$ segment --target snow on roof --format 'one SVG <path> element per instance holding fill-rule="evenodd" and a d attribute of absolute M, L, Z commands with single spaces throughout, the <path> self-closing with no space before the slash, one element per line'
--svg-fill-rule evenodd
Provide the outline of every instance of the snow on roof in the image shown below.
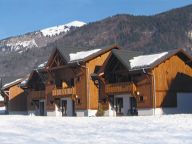
<path fill-rule="evenodd" d="M 22 78 L 18 79 L 9 83 L 6 83 L 4 86 L 3 84 L 3 88 L 7 87 L 8 86 L 18 82 L 22 80 Z"/>
<path fill-rule="evenodd" d="M 44 68 L 46 66 L 47 62 L 46 60 L 45 62 L 39 65 L 38 64 L 38 68 Z"/>
<path fill-rule="evenodd" d="M 21 82 L 22 87 L 23 86 L 26 85 L 29 79 L 29 76 Z"/>
<path fill-rule="evenodd" d="M 128 61 L 130 61 L 130 65 L 132 69 L 135 68 L 146 66 L 148 66 L 156 61 L 167 54 L 169 53 L 167 52 L 162 52 L 164 53 L 155 54 L 147 55 L 143 55 L 135 57 L 132 59 Z"/>
<path fill-rule="evenodd" d="M 44 29 L 41 30 L 42 34 L 45 36 L 49 36 L 51 37 L 59 34 L 63 32 L 67 32 L 69 31 L 71 27 L 80 27 L 86 24 L 86 23 L 78 21 L 74 21 L 67 24 L 61 25 L 60 25 Z"/>
<path fill-rule="evenodd" d="M 82 51 L 74 53 L 69 54 L 70 58 L 70 61 L 75 61 L 83 59 L 101 50 L 102 49 L 93 49 L 95 50 L 83 51 Z"/>

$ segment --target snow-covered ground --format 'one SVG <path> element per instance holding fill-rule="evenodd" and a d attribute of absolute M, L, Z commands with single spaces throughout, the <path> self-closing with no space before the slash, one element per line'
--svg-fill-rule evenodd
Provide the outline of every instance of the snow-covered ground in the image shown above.
<path fill-rule="evenodd" d="M 174 144 L 187 144 L 185 143 L 192 144 L 192 115 L 170 115 L 168 116 L 164 116 L 126 117 L 104 117 L 100 118 L 94 117 L 81 117 L 83 118 L 75 117 L 44 117 L 22 116 L 0 116 L 0 143 L 32 143 L 30 144 L 39 143 L 65 143 L 70 144 L 74 143 L 87 144 L 147 144 L 167 144 L 165 143 Z"/>

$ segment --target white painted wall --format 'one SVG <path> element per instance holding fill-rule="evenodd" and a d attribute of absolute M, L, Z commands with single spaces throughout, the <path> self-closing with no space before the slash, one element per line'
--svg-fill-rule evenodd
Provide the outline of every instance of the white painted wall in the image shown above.
<path fill-rule="evenodd" d="M 90 117 L 95 117 L 97 112 L 97 110 L 94 110 L 88 109 L 87 112 L 88 113 L 87 116 Z"/>
<path fill-rule="evenodd" d="M 76 110 L 76 116 L 78 117 L 82 117 L 86 116 L 87 111 L 85 110 Z"/>
<path fill-rule="evenodd" d="M 73 107 L 71 98 L 63 98 L 60 100 L 60 104 L 61 107 L 62 102 L 62 100 L 67 100 L 67 116 L 73 116 Z M 60 110 L 62 109 L 62 106 L 61 108 L 60 106 Z M 62 112 L 60 111 L 60 112 L 62 116 Z"/>
<path fill-rule="evenodd" d="M 153 115 L 154 111 L 154 109 L 152 108 L 146 108 L 142 109 L 138 109 L 138 116 L 146 116 Z"/>
<path fill-rule="evenodd" d="M 97 110 L 93 110 L 89 109 L 87 110 L 76 110 L 76 116 L 78 117 L 82 117 L 86 116 L 91 117 L 95 117 L 97 112 Z"/>
<path fill-rule="evenodd" d="M 128 114 L 128 110 L 130 109 L 130 95 L 126 94 L 121 94 L 123 95 L 115 95 L 114 98 L 114 106 L 115 104 L 114 109 L 116 109 L 116 104 L 115 106 L 116 102 L 116 98 L 123 98 L 123 108 L 121 110 L 125 116 L 126 115 Z"/>
<path fill-rule="evenodd" d="M 47 116 L 56 116 L 56 112 L 54 111 L 47 111 Z"/>

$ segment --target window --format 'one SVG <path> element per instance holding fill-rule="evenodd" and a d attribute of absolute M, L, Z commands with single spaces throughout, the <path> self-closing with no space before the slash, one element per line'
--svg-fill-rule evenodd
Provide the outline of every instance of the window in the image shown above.
<path fill-rule="evenodd" d="M 140 96 L 139 99 L 140 102 L 143 102 L 144 101 L 144 97 L 142 96 Z"/>
<path fill-rule="evenodd" d="M 70 82 L 70 84 L 73 88 L 74 84 L 74 79 L 71 79 Z"/>
<path fill-rule="evenodd" d="M 77 104 L 81 104 L 80 98 L 77 98 L 76 101 Z"/>
<path fill-rule="evenodd" d="M 62 86 L 62 80 L 60 80 L 56 79 L 55 82 L 57 88 L 61 88 Z"/>

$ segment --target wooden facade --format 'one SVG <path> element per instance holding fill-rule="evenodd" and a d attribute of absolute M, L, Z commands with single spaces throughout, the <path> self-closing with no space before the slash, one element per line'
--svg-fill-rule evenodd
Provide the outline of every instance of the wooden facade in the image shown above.
<path fill-rule="evenodd" d="M 163 59 L 156 63 L 150 67 L 145 68 L 145 67 L 134 70 L 130 69 L 128 63 L 126 68 L 125 63 L 119 57 L 114 54 L 112 54 L 108 60 L 106 60 L 105 64 L 100 72 L 100 79 L 105 82 L 103 89 L 106 89 L 104 94 L 108 97 L 115 96 L 119 97 L 119 95 L 124 94 L 135 98 L 136 102 L 137 109 L 145 109 L 168 108 L 177 108 L 177 93 L 192 93 L 192 88 L 191 90 L 192 82 L 192 60 L 190 56 L 186 54 L 183 50 L 178 50 L 174 53 L 170 54 Z M 114 106 L 114 102 L 110 102 L 113 103 Z M 129 108 L 132 109 L 132 107 Z"/>
<path fill-rule="evenodd" d="M 4 97 L 4 101 L 6 109 L 7 112 L 11 114 L 11 113 L 16 114 L 26 114 L 27 112 L 27 97 L 26 92 L 18 85 L 20 84 L 22 80 L 21 80 L 19 81 L 18 81 L 5 87 L 2 91 L 1 93 Z"/>
<path fill-rule="evenodd" d="M 177 106 L 177 102 L 176 95 L 178 92 L 190 92 L 192 91 L 191 86 L 192 74 L 192 70 L 191 65 L 190 65 L 181 59 L 178 55 L 177 55 L 172 56 L 172 57 L 160 64 L 152 70 L 153 74 L 154 74 L 156 83 L 155 87 L 156 95 L 156 107 L 175 107 Z M 190 60 L 187 61 L 190 62 Z"/>
<path fill-rule="evenodd" d="M 56 49 L 54 50 L 49 59 L 45 68 L 37 71 L 34 71 L 31 75 L 28 82 L 28 95 L 29 99 L 28 104 L 28 110 L 33 111 L 38 108 L 39 108 L 39 104 L 40 100 L 45 100 L 45 107 L 46 111 L 50 113 L 50 112 L 55 113 L 58 109 L 58 111 L 62 111 L 62 100 L 68 99 L 72 103 L 72 107 L 74 112 L 72 115 L 76 115 L 76 111 L 84 111 L 93 110 L 97 111 L 98 107 L 99 99 L 99 95 L 98 84 L 93 80 L 91 75 L 97 72 L 107 58 L 111 52 L 111 50 L 117 48 L 116 46 L 113 46 L 91 55 L 79 61 L 72 62 L 68 62 L 62 54 L 60 50 Z"/>
<path fill-rule="evenodd" d="M 27 111 L 36 115 L 40 115 L 81 116 L 90 116 L 95 115 L 98 110 L 103 110 L 106 115 L 110 115 L 111 111 L 115 112 L 115 115 L 138 115 L 139 110 L 163 108 L 174 108 L 178 107 L 178 93 L 183 93 L 192 94 L 192 58 L 182 50 L 177 50 L 173 52 L 168 52 L 166 56 L 157 60 L 150 65 L 132 69 L 130 65 L 130 59 L 137 57 L 141 53 L 127 52 L 122 51 L 116 46 L 112 46 L 79 60 L 74 61 L 70 61 L 66 57 L 65 53 L 58 49 L 55 49 L 51 55 L 45 67 L 41 69 L 36 69 L 32 71 L 24 88 L 20 87 L 18 83 L 4 89 L 3 92 L 6 101 L 5 101 L 8 111 Z"/>

